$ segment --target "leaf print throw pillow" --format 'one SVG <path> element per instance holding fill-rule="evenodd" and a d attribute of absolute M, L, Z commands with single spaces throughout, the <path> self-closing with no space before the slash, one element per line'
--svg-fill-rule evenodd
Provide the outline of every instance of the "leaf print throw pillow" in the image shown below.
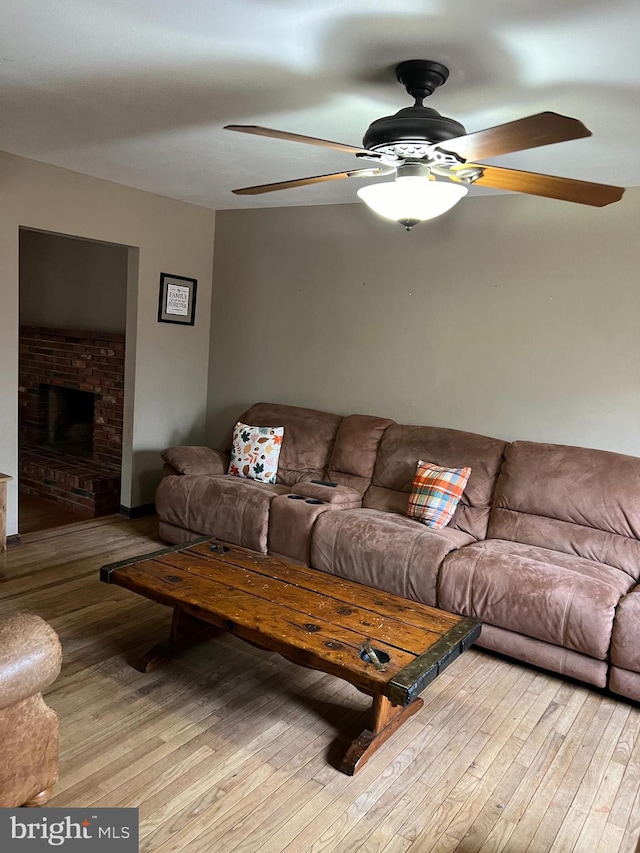
<path fill-rule="evenodd" d="M 228 473 L 239 477 L 248 478 L 267 483 L 276 483 L 279 456 L 284 433 L 284 427 L 269 427 L 251 426 L 238 422 L 234 428 L 230 463 Z"/>

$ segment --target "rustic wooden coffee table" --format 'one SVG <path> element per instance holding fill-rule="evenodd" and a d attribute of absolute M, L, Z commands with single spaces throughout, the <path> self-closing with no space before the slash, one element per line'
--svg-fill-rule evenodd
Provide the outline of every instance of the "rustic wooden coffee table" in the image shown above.
<path fill-rule="evenodd" d="M 189 545 L 174 547 L 102 567 L 101 580 L 121 586 L 175 609 L 168 644 L 151 650 L 137 667 L 145 672 L 179 650 L 225 631 L 264 649 L 277 652 L 293 662 L 340 677 L 373 698 L 370 724 L 348 747 L 340 769 L 351 776 L 423 703 L 418 694 L 480 635 L 480 623 L 317 571 L 205 538 Z"/>

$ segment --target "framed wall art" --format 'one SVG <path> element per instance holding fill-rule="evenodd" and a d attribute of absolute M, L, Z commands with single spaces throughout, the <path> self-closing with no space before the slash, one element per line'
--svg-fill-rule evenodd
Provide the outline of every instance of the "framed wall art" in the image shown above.
<path fill-rule="evenodd" d="M 194 325 L 195 315 L 197 280 L 183 276 L 161 273 L 159 297 L 158 322 L 162 322 L 187 325 Z"/>

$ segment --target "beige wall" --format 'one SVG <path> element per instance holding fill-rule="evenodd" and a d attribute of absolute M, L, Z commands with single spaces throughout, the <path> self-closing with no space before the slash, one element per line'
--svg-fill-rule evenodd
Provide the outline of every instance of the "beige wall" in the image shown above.
<path fill-rule="evenodd" d="M 618 203 L 601 210 L 514 194 L 466 199 L 448 215 L 407 232 L 370 214 L 363 205 L 219 212 L 217 217 L 209 408 L 209 437 L 216 441 L 243 407 L 257 400 L 280 401 L 346 413 L 359 412 L 391 416 L 400 422 L 445 425 L 511 439 L 522 438 L 592 446 L 640 455 L 640 189 L 633 189 Z"/>
<path fill-rule="evenodd" d="M 82 240 L 23 229 L 20 233 L 19 256 L 20 286 L 20 324 L 108 332 L 125 332 L 126 312 L 128 251 L 126 247 L 87 240 Z"/>
<path fill-rule="evenodd" d="M 0 287 L 1 291 L 0 330 L 0 471 L 17 476 L 18 250 L 20 227 L 52 232 L 135 247 L 129 254 L 129 285 L 127 313 L 127 398 L 125 404 L 125 437 L 123 457 L 123 504 L 134 507 L 152 500 L 160 469 L 159 451 L 169 444 L 201 441 L 204 433 L 211 302 L 211 277 L 215 212 L 3 153 L 0 157 Z M 159 276 L 162 271 L 198 279 L 197 315 L 194 328 L 157 322 Z M 8 534 L 17 532 L 17 494 L 15 481 L 9 490 Z"/>

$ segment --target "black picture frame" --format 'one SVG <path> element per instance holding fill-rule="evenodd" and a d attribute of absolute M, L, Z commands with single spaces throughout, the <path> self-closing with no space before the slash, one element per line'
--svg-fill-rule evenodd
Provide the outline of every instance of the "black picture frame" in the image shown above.
<path fill-rule="evenodd" d="M 197 280 L 183 276 L 165 273 L 161 273 L 160 278 L 158 317 L 159 322 L 193 326 L 195 322 L 195 315 Z"/>

